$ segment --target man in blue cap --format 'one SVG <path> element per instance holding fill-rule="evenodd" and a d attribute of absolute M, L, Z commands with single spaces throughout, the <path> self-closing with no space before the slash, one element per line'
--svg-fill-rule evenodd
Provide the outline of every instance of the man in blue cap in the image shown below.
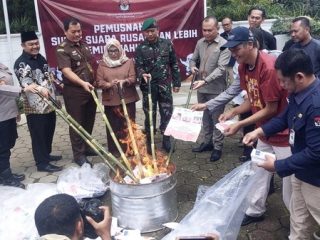
<path fill-rule="evenodd" d="M 259 127 L 284 110 L 287 105 L 287 91 L 280 86 L 274 66 L 275 61 L 275 57 L 258 50 L 256 41 L 253 36 L 252 32 L 248 28 L 242 27 L 238 27 L 233 29 L 228 37 L 228 42 L 221 47 L 229 48 L 233 56 L 239 64 L 239 69 L 240 84 L 241 88 L 247 91 L 248 97 L 241 105 L 220 116 L 219 120 L 224 121 L 251 110 L 253 114 L 250 116 L 230 126 L 224 133 L 227 137 L 236 134 L 242 128 L 254 123 Z M 255 188 L 250 198 L 250 204 L 243 221 L 242 226 L 255 222 L 262 221 L 264 218 L 263 214 L 267 210 L 265 205 L 272 173 L 265 170 L 260 171 L 255 164 L 254 168 L 260 176 Z M 288 129 L 267 138 L 262 135 L 258 140 L 256 149 L 266 152 L 274 153 L 278 159 L 289 157 L 291 153 L 288 141 Z M 283 179 L 283 199 L 288 209 L 291 193 L 290 176 Z"/>
<path fill-rule="evenodd" d="M 150 144 L 151 140 L 148 113 L 149 108 L 148 103 L 148 81 L 151 81 L 153 125 L 155 126 L 156 122 L 156 115 L 157 103 L 159 106 L 160 118 L 160 131 L 163 134 L 170 120 L 173 110 L 173 105 L 172 92 L 179 92 L 181 84 L 180 73 L 174 48 L 172 42 L 169 40 L 160 38 L 158 24 L 154 18 L 148 18 L 143 22 L 142 29 L 145 39 L 136 49 L 135 56 L 136 67 L 138 76 L 141 82 L 140 86 L 143 96 L 143 108 L 145 115 L 145 127 L 147 138 L 147 149 L 150 154 L 151 150 Z M 170 137 L 163 135 L 162 147 L 167 152 L 169 152 L 171 148 Z"/>

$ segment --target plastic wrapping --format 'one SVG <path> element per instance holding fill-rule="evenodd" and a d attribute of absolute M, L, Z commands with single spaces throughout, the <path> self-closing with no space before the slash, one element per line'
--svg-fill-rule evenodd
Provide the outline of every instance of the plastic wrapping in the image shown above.
<path fill-rule="evenodd" d="M 246 162 L 232 171 L 215 184 L 207 189 L 207 192 L 205 186 L 200 186 L 198 192 L 197 201 L 194 207 L 181 221 L 177 228 L 163 238 L 163 240 L 173 240 L 178 236 L 192 236 L 205 234 L 217 231 L 220 235 L 220 240 L 236 240 L 245 211 L 248 207 L 251 190 L 254 189 L 254 184 L 258 175 L 252 168 L 251 162 Z M 264 169 L 259 169 L 257 171 L 261 171 Z"/>
<path fill-rule="evenodd" d="M 57 182 L 57 186 L 58 192 L 67 194 L 71 195 L 77 199 L 96 197 L 101 196 L 105 193 L 108 188 L 109 176 L 109 168 L 105 164 L 101 163 L 95 164 L 92 169 L 89 164 L 85 163 L 87 164 L 83 164 L 81 168 L 77 167 L 71 167 L 63 171 L 60 175 Z"/>
<path fill-rule="evenodd" d="M 0 210 L 1 214 L 0 215 L 0 239 L 21 240 L 29 240 L 38 239 L 38 235 L 37 230 L 35 226 L 34 219 L 34 214 L 35 210 L 40 203 L 46 198 L 57 193 L 56 188 L 56 184 L 42 183 L 37 183 L 33 184 L 29 184 L 27 190 L 20 189 L 20 188 L 0 186 L 0 190 L 1 194 L 0 201 L 1 201 Z"/>

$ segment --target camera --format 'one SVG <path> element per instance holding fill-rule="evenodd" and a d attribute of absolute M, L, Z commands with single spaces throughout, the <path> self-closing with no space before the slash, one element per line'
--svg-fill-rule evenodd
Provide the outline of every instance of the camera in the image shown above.
<path fill-rule="evenodd" d="M 79 205 L 84 224 L 84 236 L 89 238 L 96 239 L 98 236 L 95 231 L 92 225 L 87 221 L 86 216 L 87 216 L 91 217 L 94 221 L 99 222 L 103 221 L 104 215 L 103 211 L 98 207 L 102 206 L 102 202 L 98 199 L 92 199 L 82 199 L 79 203 Z"/>

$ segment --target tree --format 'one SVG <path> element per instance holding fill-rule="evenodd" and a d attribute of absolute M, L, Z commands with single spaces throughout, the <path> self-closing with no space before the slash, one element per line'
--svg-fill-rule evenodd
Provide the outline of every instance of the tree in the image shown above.
<path fill-rule="evenodd" d="M 37 30 L 36 13 L 35 15 L 34 1 L 32 0 L 7 0 L 8 15 L 10 24 L 10 29 L 11 33 L 18 33 L 22 31 Z M 5 32 L 4 14 L 3 9 L 2 1 L 1 0 L 0 5 L 0 6 L 2 10 L 0 13 L 0 34 L 4 34 Z"/>

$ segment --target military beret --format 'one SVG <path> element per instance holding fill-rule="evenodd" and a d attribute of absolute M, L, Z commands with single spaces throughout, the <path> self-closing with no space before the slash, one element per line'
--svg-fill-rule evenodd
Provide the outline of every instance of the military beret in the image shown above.
<path fill-rule="evenodd" d="M 27 41 L 38 39 L 37 35 L 36 35 L 35 31 L 28 31 L 26 32 L 21 32 L 21 42 L 23 43 Z"/>
<path fill-rule="evenodd" d="M 143 23 L 142 27 L 142 31 L 144 31 L 150 28 L 157 28 L 158 26 L 156 20 L 153 18 L 150 18 L 146 19 Z"/>

